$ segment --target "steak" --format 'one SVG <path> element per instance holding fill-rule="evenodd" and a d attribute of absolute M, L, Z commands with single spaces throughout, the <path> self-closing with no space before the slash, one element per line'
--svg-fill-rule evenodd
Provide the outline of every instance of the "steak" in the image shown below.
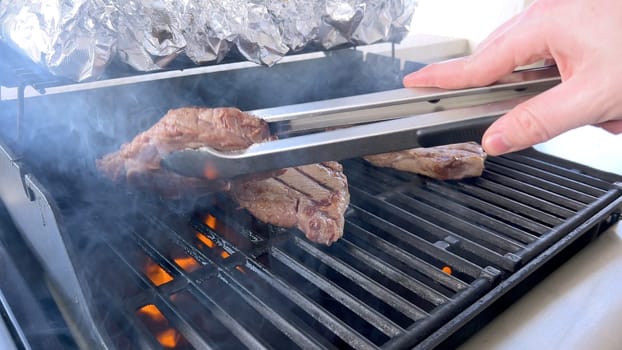
<path fill-rule="evenodd" d="M 456 180 L 464 178 L 480 176 L 484 169 L 484 163 L 487 155 L 479 144 L 472 142 L 454 144 L 424 148 L 417 148 L 368 156 L 364 157 L 365 160 L 378 167 L 388 167 L 400 170 L 419 174 L 441 180 Z"/>
<path fill-rule="evenodd" d="M 259 220 L 283 227 L 297 227 L 303 232 L 309 240 L 328 245 L 339 239 L 343 235 L 344 221 L 344 215 L 349 203 L 349 195 L 347 179 L 340 164 L 336 162 L 326 162 L 319 164 L 313 164 L 291 168 L 287 168 L 283 174 L 271 178 L 234 182 L 231 189 L 232 196 L 239 205 L 247 210 Z"/>
<path fill-rule="evenodd" d="M 235 108 L 202 108 L 191 107 L 171 110 L 149 129 L 136 136 L 132 141 L 121 146 L 119 151 L 106 155 L 97 162 L 97 168 L 114 182 L 125 183 L 141 188 L 154 189 L 170 197 L 177 197 L 189 193 L 212 192 L 218 190 L 227 190 L 230 184 L 227 180 L 206 181 L 201 178 L 185 177 L 161 168 L 160 163 L 164 155 L 178 150 L 207 146 L 224 151 L 244 149 L 253 144 L 270 139 L 268 125 L 263 120 L 242 112 Z"/>
<path fill-rule="evenodd" d="M 217 191 L 229 191 L 234 200 L 258 219 L 269 224 L 288 228 L 297 227 L 312 241 L 325 244 L 331 244 L 342 236 L 344 225 L 344 214 L 349 202 L 349 196 L 347 180 L 339 163 L 331 162 L 303 166 L 230 180 L 212 180 L 182 176 L 162 168 L 160 162 L 165 155 L 177 150 L 207 146 L 223 151 L 243 149 L 253 144 L 271 139 L 267 124 L 262 120 L 233 108 L 181 108 L 170 111 L 158 122 L 149 129 L 135 137 L 132 141 L 121 146 L 119 151 L 106 155 L 96 163 L 102 173 L 115 182 L 124 182 L 136 187 L 154 190 L 168 197 L 202 194 Z"/>

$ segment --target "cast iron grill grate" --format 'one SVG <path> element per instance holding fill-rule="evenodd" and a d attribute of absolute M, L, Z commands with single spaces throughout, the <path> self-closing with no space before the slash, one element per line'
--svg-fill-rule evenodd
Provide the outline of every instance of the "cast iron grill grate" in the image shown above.
<path fill-rule="evenodd" d="M 206 200 L 191 216 L 168 210 L 155 213 L 130 214 L 123 220 L 139 224 L 121 226 L 133 231 L 101 241 L 97 251 L 107 251 L 115 257 L 100 253 L 88 262 L 92 270 L 103 271 L 94 282 L 103 288 L 94 288 L 105 298 L 97 298 L 112 344 L 122 347 L 205 348 L 358 348 L 363 349 L 412 347 L 443 327 L 464 310 L 543 251 L 574 230 L 586 231 L 591 228 L 581 226 L 588 218 L 601 217 L 600 221 L 610 223 L 616 219 L 622 192 L 614 177 L 595 171 L 589 171 L 532 151 L 487 160 L 487 169 L 481 178 L 443 182 L 392 170 L 373 168 L 359 159 L 344 162 L 352 196 L 343 239 L 329 247 L 312 244 L 297 231 L 288 231 L 259 223 L 221 195 Z"/>

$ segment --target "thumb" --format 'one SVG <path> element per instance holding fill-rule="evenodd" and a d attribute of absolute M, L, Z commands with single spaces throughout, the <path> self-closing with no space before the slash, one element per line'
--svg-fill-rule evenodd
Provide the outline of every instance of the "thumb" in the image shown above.
<path fill-rule="evenodd" d="M 593 107 L 598 103 L 577 80 L 570 79 L 520 104 L 493 123 L 485 133 L 482 140 L 482 144 L 487 153 L 494 156 L 523 149 L 548 140 L 566 131 L 586 124 L 585 117 L 597 117 Z"/>

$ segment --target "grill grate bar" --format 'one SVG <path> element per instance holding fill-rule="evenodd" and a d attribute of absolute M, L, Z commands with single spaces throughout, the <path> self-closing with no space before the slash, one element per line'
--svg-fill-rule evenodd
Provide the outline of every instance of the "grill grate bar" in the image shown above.
<path fill-rule="evenodd" d="M 198 346 L 196 348 L 237 349 L 245 346 L 245 343 L 228 329 L 234 325 L 226 326 L 213 312 L 214 308 L 210 306 L 210 300 L 201 301 L 203 297 L 200 291 L 197 290 L 195 286 L 189 286 L 187 289 L 170 295 L 169 299 L 172 305 L 176 307 L 178 313 L 188 320 L 190 327 L 194 328 L 199 335 L 204 338 L 207 343 L 205 346 Z M 224 339 L 226 339 L 226 346 L 224 343 Z M 261 344 L 265 347 L 267 345 Z"/>
<path fill-rule="evenodd" d="M 303 249 L 308 253 L 325 264 L 329 266 L 342 275 L 354 282 L 362 288 L 413 320 L 417 320 L 426 317 L 427 313 L 403 298 L 397 295 L 383 286 L 361 274 L 356 270 L 334 257 L 325 253 L 307 241 L 303 240 L 298 237 L 294 237 L 295 244 Z M 284 251 L 276 250 L 282 253 Z"/>
<path fill-rule="evenodd" d="M 456 266 L 457 270 L 473 279 L 477 278 L 481 272 L 481 268 L 475 264 L 459 256 L 449 252 L 442 246 L 427 241 L 416 235 L 414 235 L 404 229 L 369 212 L 361 208 L 356 207 L 356 216 L 361 218 L 359 222 L 355 222 L 351 219 L 346 223 L 355 227 L 361 236 L 381 236 L 382 240 L 386 240 L 393 237 L 398 243 L 402 249 L 410 251 L 413 247 L 416 254 L 423 253 L 429 257 L 441 260 L 444 265 Z M 349 235 L 345 238 L 352 240 L 358 238 L 358 235 Z M 437 269 L 434 269 L 434 274 L 437 275 Z M 362 226 L 370 226 L 368 229 Z M 380 235 L 375 233 L 379 231 Z M 374 247 L 365 247 L 369 249 Z M 444 274 L 439 275 L 444 277 Z"/>
<path fill-rule="evenodd" d="M 341 339 L 349 345 L 358 349 L 376 349 L 377 347 L 368 340 L 359 334 L 341 320 L 334 316 L 311 300 L 293 288 L 277 276 L 253 262 L 249 261 L 248 267 L 254 272 L 266 283 L 283 295 L 314 318 L 318 322 L 322 324 L 330 330 Z"/>
<path fill-rule="evenodd" d="M 313 272 L 302 264 L 279 249 L 274 248 L 271 255 L 312 283 L 327 294 L 348 308 L 377 329 L 381 331 L 386 335 L 390 337 L 396 336 L 402 334 L 404 330 L 392 321 L 373 309 L 368 307 L 361 301 L 335 284 Z"/>
<path fill-rule="evenodd" d="M 119 327 L 119 316 L 115 317 L 108 316 L 117 313 L 124 320 L 122 332 L 126 336 L 122 339 L 114 339 L 115 343 L 120 341 L 127 347 L 136 347 L 140 346 L 148 348 L 158 346 L 156 340 L 146 328 L 139 322 L 133 322 L 135 315 L 129 311 L 135 307 L 128 302 L 129 297 L 135 295 L 138 291 L 150 288 L 133 269 L 129 269 L 119 268 L 118 264 L 112 264 L 109 269 L 104 270 L 102 275 L 97 278 L 97 286 L 98 298 L 93 301 L 96 303 L 101 302 L 105 302 L 105 313 L 102 317 L 103 324 L 112 323 L 114 327 Z M 107 242 L 97 246 L 98 251 L 108 250 L 113 257 L 117 257 L 121 262 L 125 263 L 125 259 Z M 122 292 L 109 287 L 121 282 L 126 289 Z M 95 259 L 87 262 L 87 264 L 96 264 Z"/>
<path fill-rule="evenodd" d="M 590 203 L 597 197 L 601 195 L 606 191 L 582 183 L 581 180 L 574 180 L 565 176 L 570 176 L 572 172 L 566 172 L 562 175 L 548 172 L 539 168 L 516 162 L 516 161 L 506 157 L 492 159 L 490 162 L 501 165 L 508 169 L 512 169 L 523 174 L 528 174 L 532 177 L 541 179 L 542 182 L 549 182 L 553 184 L 553 187 L 561 187 L 574 190 L 575 191 L 591 197 Z"/>
<path fill-rule="evenodd" d="M 157 230 L 148 230 L 143 234 L 139 234 L 134 231 L 133 238 L 142 249 L 144 251 L 169 272 L 173 272 L 174 280 L 171 284 L 181 282 L 178 277 L 182 276 L 186 278 L 182 282 L 191 284 L 195 287 L 186 287 L 189 291 L 220 323 L 244 345 L 254 349 L 269 349 L 265 344 L 265 340 L 259 338 L 246 327 L 229 314 L 213 297 L 195 285 L 195 279 L 190 276 L 183 269 L 179 268 L 163 254 L 163 250 L 158 249 L 144 238 L 149 237 L 155 238 L 152 233 Z M 211 258 L 206 256 L 204 252 L 192 246 L 185 246 L 194 252 L 190 255 L 199 258 L 198 261 L 209 261 L 211 267 L 215 267 L 215 261 Z M 160 230 L 156 231 L 161 234 L 166 232 L 170 234 L 177 235 L 177 231 L 169 229 L 167 225 L 163 225 L 155 218 L 151 218 L 151 222 L 162 227 L 164 231 Z M 164 284 L 156 289 L 161 296 L 165 297 L 163 294 L 173 293 L 180 288 L 167 288 L 170 284 Z M 189 339 L 200 339 L 201 337 L 194 334 L 183 334 Z M 192 329 L 195 333 L 194 327 L 190 325 L 185 325 L 184 330 Z M 138 272 L 137 272 L 145 282 L 150 283 Z M 203 280 L 207 277 L 203 275 Z"/>
<path fill-rule="evenodd" d="M 536 208 L 533 208 L 516 200 L 514 196 L 510 197 L 510 198 L 502 196 L 497 193 L 470 185 L 465 183 L 455 183 L 452 187 L 457 188 L 461 192 L 486 201 L 493 205 L 495 205 L 510 210 L 512 210 L 518 214 L 531 219 L 535 221 L 543 223 L 550 226 L 556 226 L 564 221 L 558 217 L 548 214 Z M 518 196 L 520 192 L 515 192 L 514 195 Z"/>
<path fill-rule="evenodd" d="M 206 349 L 213 348 L 212 346 L 208 345 L 204 336 L 200 335 L 189 323 L 187 318 L 176 308 L 172 306 L 169 302 L 164 300 L 162 296 L 158 296 L 153 304 L 155 305 L 175 329 L 190 343 L 196 348 Z M 179 348 L 184 348 L 188 346 L 187 342 L 184 346 L 180 344 Z"/>
<path fill-rule="evenodd" d="M 359 184 L 369 192 L 375 195 L 404 184 L 405 180 L 404 176 L 411 175 L 407 173 L 394 171 L 385 167 L 382 171 L 378 168 L 370 165 L 363 160 L 350 160 L 342 162 L 349 182 Z"/>
<path fill-rule="evenodd" d="M 427 187 L 441 196 L 460 204 L 478 211 L 483 215 L 488 215 L 514 225 L 519 228 L 536 234 L 541 235 L 549 231 L 550 227 L 521 216 L 517 215 L 513 211 L 498 207 L 478 198 L 470 197 L 467 198 L 462 194 L 451 190 L 446 187 L 436 183 L 429 183 Z"/>
<path fill-rule="evenodd" d="M 132 344 L 136 346 L 141 346 L 148 349 L 152 349 L 161 348 L 163 345 L 159 344 L 156 338 L 156 335 L 152 333 L 144 323 L 137 320 L 135 316 L 128 319 L 128 323 L 136 323 L 132 327 L 135 332 L 140 333 L 139 339 L 138 340 L 139 344 Z M 211 348 L 206 346 L 207 350 Z M 125 330 L 126 332 L 129 330 Z M 157 307 L 160 308 L 160 306 Z M 127 313 L 124 314 L 127 315 Z"/>
<path fill-rule="evenodd" d="M 366 264 L 384 276 L 388 278 L 420 296 L 424 299 L 436 306 L 446 302 L 450 299 L 429 286 L 419 281 L 390 265 L 382 261 L 375 256 L 360 248 L 346 238 L 346 237 L 342 237 L 339 248 L 346 252 L 363 263 Z"/>
<path fill-rule="evenodd" d="M 495 230 L 499 234 L 506 236 L 523 244 L 528 244 L 538 239 L 538 237 L 528 232 L 521 230 L 514 226 L 508 224 L 491 216 L 485 215 L 471 208 L 463 206 L 452 201 L 447 201 L 446 197 L 442 197 L 435 193 L 414 187 L 404 193 L 416 200 L 452 213 L 453 215 L 469 221 L 480 226 Z"/>
<path fill-rule="evenodd" d="M 554 162 L 544 159 L 538 159 L 524 153 L 522 154 L 507 154 L 504 157 L 513 161 L 556 174 L 565 179 L 573 179 L 577 184 L 594 191 L 585 191 L 591 194 L 597 196 L 611 188 L 611 182 L 604 181 L 603 179 L 597 178 L 579 170 L 574 170 L 566 166 L 557 165 L 558 162 Z M 542 156 L 546 157 L 546 155 L 540 155 Z M 598 191 L 599 188 L 602 191 Z"/>
<path fill-rule="evenodd" d="M 482 227 L 477 227 L 470 222 L 445 211 L 436 208 L 425 203 L 419 202 L 401 193 L 397 193 L 387 199 L 387 202 L 395 205 L 401 208 L 407 208 L 419 217 L 433 223 L 444 226 L 454 232 L 454 235 L 467 239 L 496 252 L 502 255 L 511 252 L 516 252 L 524 247 L 518 242 L 501 236 L 492 231 Z"/>
<path fill-rule="evenodd" d="M 539 199 L 552 203 L 561 208 L 566 208 L 573 212 L 575 212 L 583 208 L 585 204 L 575 200 L 533 185 L 529 183 L 522 182 L 508 176 L 491 171 L 489 169 L 483 173 L 482 178 L 513 188 Z"/>
<path fill-rule="evenodd" d="M 223 277 L 237 294 L 239 295 L 260 314 L 302 348 L 315 349 L 322 347 L 319 343 L 314 340 L 315 338 L 303 332 L 301 325 L 293 325 L 289 320 L 277 313 L 275 308 L 265 303 L 263 299 L 257 296 L 236 278 L 228 272 L 223 271 Z M 390 335 L 394 336 L 399 334 L 404 330 L 398 330 L 398 332 Z"/>
<path fill-rule="evenodd" d="M 416 216 L 412 213 L 391 203 L 372 197 L 353 186 L 350 187 L 351 201 L 351 205 L 355 205 L 378 215 L 388 221 L 392 222 L 401 227 L 414 234 L 422 236 L 426 233 L 431 237 L 425 239 L 432 241 L 432 237 L 438 241 L 444 241 L 445 243 L 472 253 L 474 257 L 477 256 L 489 263 L 502 267 L 508 270 L 513 270 L 516 264 L 503 258 L 500 254 L 474 242 L 466 238 L 458 238 L 456 234 L 445 228 L 423 218 Z"/>
<path fill-rule="evenodd" d="M 264 281 L 254 271 L 257 267 L 250 266 L 248 261 L 243 265 L 245 270 L 232 269 L 228 276 L 233 279 L 235 283 L 248 291 L 252 298 L 257 298 L 263 302 L 268 307 L 274 309 L 290 326 L 298 328 L 298 331 L 311 341 L 317 344 L 311 348 L 336 349 L 335 344 L 330 343 L 330 338 L 334 336 L 331 330 L 324 328 L 324 325 L 316 324 L 312 316 L 301 309 L 295 304 L 290 302 L 289 298 L 283 296 Z M 287 334 L 287 329 L 280 329 L 285 334 Z M 324 335 L 331 334 L 327 336 Z"/>
<path fill-rule="evenodd" d="M 558 218 L 565 219 L 575 214 L 573 211 L 558 205 L 548 200 L 544 200 L 536 196 L 530 195 L 518 189 L 505 186 L 505 185 L 493 182 L 482 177 L 473 180 L 474 185 L 482 188 L 492 193 L 495 193 L 514 200 L 535 210 L 554 215 L 554 218 Z"/>
<path fill-rule="evenodd" d="M 188 256 L 193 258 L 199 264 L 198 271 L 216 271 L 217 267 L 216 263 L 195 247 L 191 245 L 188 241 L 179 236 L 179 232 L 172 229 L 167 225 L 155 218 L 149 215 L 148 220 L 160 229 L 149 230 L 145 230 L 139 234 L 135 233 L 135 239 L 143 241 L 149 240 L 149 244 L 153 250 L 160 252 L 159 255 L 171 265 L 175 267 L 178 273 L 185 276 L 187 278 L 192 279 L 193 273 L 186 272 L 183 267 L 178 264 L 170 254 L 176 249 L 183 252 Z"/>
<path fill-rule="evenodd" d="M 433 281 L 446 288 L 454 292 L 468 287 L 468 284 L 454 277 L 444 273 L 438 268 L 431 265 L 417 257 L 403 250 L 399 247 L 391 243 L 387 242 L 378 236 L 370 234 L 365 230 L 356 225 L 349 222 L 347 224 L 350 232 L 354 232 L 363 239 L 368 240 L 373 249 L 382 252 L 386 255 L 390 256 Z"/>
<path fill-rule="evenodd" d="M 154 287 L 147 277 L 134 267 L 139 265 L 127 260 L 128 254 L 120 254 L 126 250 L 131 251 L 136 251 L 129 248 L 126 241 L 124 242 L 106 243 L 107 246 L 111 248 L 112 252 L 132 271 L 134 276 L 139 279 L 149 292 L 143 293 L 146 297 L 139 295 L 133 298 L 128 299 L 125 301 L 129 308 L 135 311 L 140 307 L 149 304 L 153 304 L 157 306 L 167 319 L 177 330 L 181 332 L 186 339 L 193 342 L 193 345 L 204 348 L 208 348 L 202 337 L 198 335 L 193 328 L 179 312 L 166 301 L 166 297 L 162 292 L 162 288 Z M 149 244 L 145 241 L 140 242 L 136 241 L 134 242 L 141 247 L 144 254 L 153 258 L 159 255 L 147 250 L 152 250 L 143 244 Z M 145 326 L 140 326 L 141 332 L 152 335 L 146 338 L 152 338 L 156 335 L 151 334 Z M 135 233 L 131 235 L 135 241 Z"/>
<path fill-rule="evenodd" d="M 595 216 L 615 199 L 622 195 L 622 187 L 616 186 L 606 193 L 584 209 L 580 211 L 573 217 L 562 224 L 554 228 L 541 239 L 533 243 L 525 250 L 516 255 L 523 257 L 527 261 L 532 259 L 537 255 L 556 241 L 562 238 L 577 227 L 585 224 L 587 220 L 591 219 Z"/>
<path fill-rule="evenodd" d="M 199 289 L 190 288 L 189 291 L 216 319 L 244 345 L 252 349 L 268 349 L 261 339 L 259 339 L 233 317 L 224 309 L 219 305 L 220 304 L 205 292 Z"/>

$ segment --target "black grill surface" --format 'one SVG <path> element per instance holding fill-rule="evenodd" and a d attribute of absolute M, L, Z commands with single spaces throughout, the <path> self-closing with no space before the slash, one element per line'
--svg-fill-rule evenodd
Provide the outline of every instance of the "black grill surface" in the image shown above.
<path fill-rule="evenodd" d="M 486 161 L 486 172 L 480 178 L 442 182 L 401 172 L 373 167 L 358 159 L 343 162 L 350 185 L 351 203 L 347 212 L 344 237 L 329 247 L 312 244 L 298 231 L 278 228 L 260 223 L 221 194 L 191 202 L 164 200 L 144 194 L 132 194 L 99 179 L 92 160 L 154 122 L 140 115 L 161 116 L 167 109 L 182 105 L 234 105 L 247 110 L 396 88 L 400 86 L 399 61 L 372 55 L 361 62 L 360 53 L 347 50 L 292 69 L 285 65 L 194 77 L 183 81 L 174 79 L 156 84 L 134 85 L 30 100 L 17 106 L 11 101 L 2 105 L 2 117 L 21 116 L 15 147 L 23 157 L 23 165 L 47 190 L 61 222 L 62 236 L 102 337 L 109 348 L 216 348 L 220 349 L 305 348 L 433 348 L 460 334 L 503 297 L 517 291 L 517 287 L 572 244 L 593 237 L 618 219 L 622 193 L 620 178 L 530 150 Z M 64 84 L 60 80 L 0 61 L 0 77 L 6 86 L 33 86 L 38 89 Z M 387 85 L 366 87 L 351 74 L 355 62 L 362 72 L 371 72 L 370 67 L 383 67 L 382 73 L 365 75 L 365 79 Z M 322 81 L 301 91 L 296 81 Z M 75 130 L 101 132 L 83 135 Z M 0 58 L 9 53 L 0 46 Z M 338 90 L 328 97 L 326 90 Z M 69 325 L 82 322 L 68 319 Z"/>
<path fill-rule="evenodd" d="M 101 226 L 108 234 L 91 250 L 97 252 L 86 262 L 87 270 L 98 274 L 89 278 L 95 301 L 111 343 L 122 348 L 132 347 L 223 348 L 375 348 L 434 347 L 458 331 L 468 319 L 488 306 L 478 301 L 505 293 L 499 286 L 544 262 L 542 256 L 558 250 L 554 245 L 591 233 L 595 235 L 617 219 L 621 190 L 614 177 L 532 151 L 487 160 L 485 173 L 480 178 L 443 182 L 396 171 L 371 167 L 360 159 L 343 162 L 350 183 L 351 203 L 347 213 L 344 237 L 330 247 L 309 243 L 298 230 L 285 230 L 260 223 L 221 195 L 201 200 L 190 212 L 155 206 L 145 208 L 114 222 L 101 217 Z"/>

